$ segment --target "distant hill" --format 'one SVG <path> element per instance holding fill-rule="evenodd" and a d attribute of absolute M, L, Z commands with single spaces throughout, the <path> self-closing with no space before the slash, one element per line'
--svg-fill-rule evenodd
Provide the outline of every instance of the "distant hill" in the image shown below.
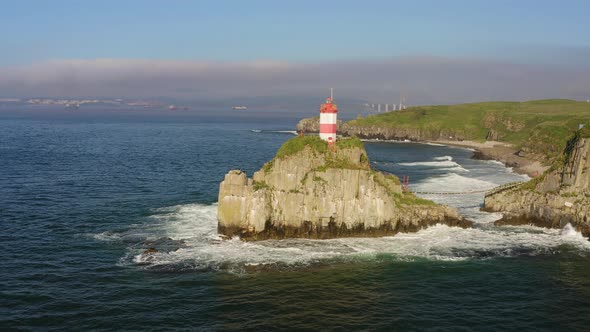
<path fill-rule="evenodd" d="M 392 112 L 360 118 L 347 122 L 342 129 L 346 133 L 363 133 L 370 137 L 372 133 L 378 133 L 385 138 L 404 138 L 394 136 L 409 136 L 413 139 L 424 140 L 450 139 L 455 140 L 472 140 L 476 141 L 495 140 L 511 143 L 529 157 L 548 162 L 560 155 L 568 138 L 581 124 L 590 125 L 590 103 L 560 99 L 549 99 L 523 102 L 488 102 L 450 105 L 422 106 L 412 107 L 402 111 Z"/>

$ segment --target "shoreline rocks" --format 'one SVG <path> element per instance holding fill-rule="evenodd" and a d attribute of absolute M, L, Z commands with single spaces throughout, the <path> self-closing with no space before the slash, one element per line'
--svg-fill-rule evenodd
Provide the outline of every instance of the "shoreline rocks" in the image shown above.
<path fill-rule="evenodd" d="M 570 145 L 565 149 L 563 161 L 555 165 L 551 169 L 541 176 L 513 189 L 486 196 L 484 203 L 484 210 L 491 212 L 503 212 L 505 216 L 494 224 L 499 225 L 512 225 L 531 224 L 542 227 L 562 228 L 569 223 L 586 237 L 590 236 L 590 138 L 578 138 L 570 141 Z"/>

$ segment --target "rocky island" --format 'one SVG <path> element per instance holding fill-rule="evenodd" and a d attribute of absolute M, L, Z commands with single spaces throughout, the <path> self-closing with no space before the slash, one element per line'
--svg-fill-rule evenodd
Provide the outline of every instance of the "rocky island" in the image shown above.
<path fill-rule="evenodd" d="M 495 211 L 504 212 L 504 217 L 496 222 L 497 225 L 508 225 L 531 224 L 543 227 L 562 228 L 569 223 L 585 236 L 590 236 L 590 130 L 585 128 L 575 132 L 573 136 L 568 140 L 563 153 L 544 174 L 520 186 L 486 196 L 484 210 L 489 211 Z"/>
<path fill-rule="evenodd" d="M 218 233 L 228 236 L 238 235 L 244 240 L 278 239 L 296 237 L 322 239 L 339 237 L 392 235 L 398 232 L 415 231 L 439 223 L 455 226 L 468 227 L 472 224 L 460 216 L 455 209 L 437 204 L 417 197 L 411 193 L 403 191 L 399 179 L 393 175 L 379 172 L 371 168 L 364 146 L 358 138 L 340 139 L 331 147 L 317 136 L 300 136 L 289 140 L 281 147 L 274 158 L 266 164 L 249 179 L 243 171 L 233 170 L 226 174 L 220 185 L 218 204 Z"/>

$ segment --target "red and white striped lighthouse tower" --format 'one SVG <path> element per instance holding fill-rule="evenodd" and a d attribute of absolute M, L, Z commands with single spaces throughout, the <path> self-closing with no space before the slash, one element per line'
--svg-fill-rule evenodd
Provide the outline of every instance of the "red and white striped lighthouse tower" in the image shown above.
<path fill-rule="evenodd" d="M 334 144 L 336 140 L 337 122 L 337 114 L 338 110 L 337 105 L 333 103 L 333 89 L 329 89 L 331 90 L 331 96 L 327 99 L 325 103 L 320 105 L 320 138 L 328 142 L 329 145 Z"/>

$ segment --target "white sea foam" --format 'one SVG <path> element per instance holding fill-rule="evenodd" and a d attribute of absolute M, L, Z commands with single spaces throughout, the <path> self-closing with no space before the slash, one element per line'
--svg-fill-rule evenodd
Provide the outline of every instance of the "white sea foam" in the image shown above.
<path fill-rule="evenodd" d="M 439 168 L 452 171 L 469 172 L 469 171 L 453 160 L 452 156 L 444 156 L 440 157 L 434 157 L 433 160 L 435 161 L 410 162 L 398 163 L 398 165 L 407 167 L 409 166 L 428 167 Z"/>
<path fill-rule="evenodd" d="M 298 135 L 297 131 L 289 130 L 274 130 L 276 131 L 271 130 L 267 132 L 279 133 L 283 133 L 287 134 Z"/>
<path fill-rule="evenodd" d="M 453 161 L 445 160 L 447 161 L 440 161 L 418 162 L 398 163 L 398 165 L 403 166 L 414 166 L 431 167 L 449 169 L 456 171 L 465 172 L 470 172 L 457 163 Z"/>
<path fill-rule="evenodd" d="M 461 167 L 456 162 L 450 161 L 446 160 L 448 161 L 438 161 L 418 162 L 414 162 L 398 163 L 399 165 L 404 166 L 419 166 L 440 167 Z"/>
<path fill-rule="evenodd" d="M 372 259 L 412 260 L 421 259 L 452 261 L 507 256 L 552 254 L 560 250 L 562 245 L 566 244 L 584 253 L 590 253 L 590 243 L 578 233 L 570 230 L 564 231 L 531 227 L 495 227 L 491 226 L 467 229 L 439 225 L 414 233 L 401 233 L 391 237 L 375 238 L 348 238 L 325 240 L 293 239 L 252 242 L 244 242 L 236 238 L 229 240 L 222 240 L 217 234 L 216 205 L 188 204 L 157 210 L 147 223 L 130 230 L 128 235 L 137 233 L 144 237 L 139 243 L 160 238 L 169 239 L 183 244 L 176 250 L 162 251 L 152 254 L 143 254 L 146 246 L 136 245 L 129 246 L 129 254 L 120 260 L 123 265 L 138 265 L 148 269 L 171 270 L 224 270 L 238 273 L 254 268 L 296 268 L 318 263 L 338 261 L 342 262 Z"/>
<path fill-rule="evenodd" d="M 504 166 L 504 163 L 501 162 L 496 160 L 481 160 L 481 162 L 486 163 L 493 164 L 497 165 Z"/>
<path fill-rule="evenodd" d="M 567 223 L 562 230 L 561 229 L 560 235 L 565 238 L 579 238 L 580 236 L 584 237 L 580 234 L 582 233 L 577 232 L 573 226 L 569 223 Z"/>
<path fill-rule="evenodd" d="M 298 135 L 297 131 L 289 130 L 265 130 L 251 129 L 252 132 L 257 133 L 281 133 L 285 134 Z"/>
<path fill-rule="evenodd" d="M 427 179 L 416 184 L 411 187 L 414 191 L 433 192 L 462 192 L 486 190 L 496 187 L 498 185 L 492 182 L 465 176 L 455 173 L 447 173 L 440 176 L 434 176 Z"/>
<path fill-rule="evenodd" d="M 439 157 L 434 157 L 433 160 L 442 161 L 452 161 L 453 159 L 453 157 L 451 156 L 443 156 Z"/>
<path fill-rule="evenodd" d="M 106 231 L 101 233 L 92 235 L 93 238 L 97 240 L 109 242 L 112 241 L 117 241 L 121 240 L 121 236 L 119 233 L 115 233 L 110 231 Z"/>
<path fill-rule="evenodd" d="M 424 143 L 418 143 L 413 141 L 407 140 L 384 139 L 374 138 L 376 139 L 371 139 L 361 138 L 363 139 L 359 139 L 363 142 L 369 142 L 386 143 L 405 144 L 409 143 L 412 144 L 426 144 Z"/>

